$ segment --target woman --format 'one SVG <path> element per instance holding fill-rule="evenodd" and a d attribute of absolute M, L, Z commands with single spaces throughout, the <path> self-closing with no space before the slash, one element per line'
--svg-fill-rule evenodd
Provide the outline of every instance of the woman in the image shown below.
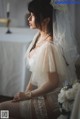
<path fill-rule="evenodd" d="M 32 72 L 30 80 L 25 92 L 21 92 L 15 95 L 13 100 L 11 101 L 4 102 L 0 104 L 0 110 L 5 109 L 9 110 L 10 114 L 10 119 L 53 119 L 57 119 L 57 118 L 59 115 L 59 111 L 57 99 L 58 93 L 60 88 L 62 84 L 62 82 L 59 77 L 61 74 L 57 73 L 60 72 L 62 68 L 64 72 L 64 70 L 60 62 L 63 62 L 64 64 L 64 61 L 60 55 L 58 50 L 54 42 L 53 29 L 53 23 L 55 20 L 55 11 L 50 3 L 50 0 L 33 0 L 29 3 L 28 8 L 30 15 L 28 19 L 29 25 L 31 29 L 36 29 L 36 27 L 39 31 L 39 32 L 35 37 L 29 47 L 26 53 L 25 58 L 27 61 L 27 67 L 29 64 L 30 71 Z"/>

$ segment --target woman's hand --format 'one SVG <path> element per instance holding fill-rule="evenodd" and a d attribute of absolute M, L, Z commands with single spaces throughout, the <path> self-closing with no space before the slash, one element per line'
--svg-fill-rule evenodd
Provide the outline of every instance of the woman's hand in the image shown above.
<path fill-rule="evenodd" d="M 12 102 L 15 102 L 27 100 L 31 99 L 31 93 L 30 92 L 24 93 L 26 92 L 20 92 L 16 94 L 13 99 Z"/>
<path fill-rule="evenodd" d="M 26 96 L 24 92 L 20 92 L 18 93 L 17 93 L 14 97 L 12 101 L 14 102 L 21 101 L 26 99 Z"/>

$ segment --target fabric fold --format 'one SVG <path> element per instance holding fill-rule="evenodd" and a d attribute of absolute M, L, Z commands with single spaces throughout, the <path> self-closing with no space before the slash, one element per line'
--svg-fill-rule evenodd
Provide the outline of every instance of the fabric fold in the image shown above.
<path fill-rule="evenodd" d="M 53 41 L 45 41 L 40 47 L 36 48 L 35 52 L 31 57 L 30 59 L 29 56 L 30 51 L 35 43 L 37 39 L 37 38 L 39 35 L 39 33 L 38 33 L 35 38 L 34 38 L 27 51 L 26 56 L 27 65 L 29 69 L 32 73 L 31 78 L 32 82 L 34 82 L 34 84 L 39 85 L 48 80 L 49 76 L 48 78 L 48 73 L 57 72 L 59 77 L 60 83 L 60 84 L 64 82 L 66 80 L 67 80 L 68 75 L 67 72 L 68 68 L 61 52 L 61 50 L 58 44 Z"/>

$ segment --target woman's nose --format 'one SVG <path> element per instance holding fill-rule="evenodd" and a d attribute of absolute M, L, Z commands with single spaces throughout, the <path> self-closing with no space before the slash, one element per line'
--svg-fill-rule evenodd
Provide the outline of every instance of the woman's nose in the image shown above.
<path fill-rule="evenodd" d="M 29 22 L 31 20 L 31 16 L 29 16 L 28 19 Z"/>

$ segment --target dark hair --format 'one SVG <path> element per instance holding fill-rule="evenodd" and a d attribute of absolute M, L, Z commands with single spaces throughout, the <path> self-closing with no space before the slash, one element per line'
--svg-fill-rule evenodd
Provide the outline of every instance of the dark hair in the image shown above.
<path fill-rule="evenodd" d="M 50 21 L 48 25 L 48 32 L 52 34 L 53 34 L 53 22 L 54 18 L 53 20 L 54 17 L 52 16 L 55 16 L 55 10 L 54 10 L 52 5 L 50 3 L 51 0 L 31 0 L 33 1 L 29 2 L 28 7 L 29 12 L 32 12 L 35 16 L 35 22 L 37 26 L 40 26 L 42 22 L 44 19 L 49 17 L 50 19 Z"/>

